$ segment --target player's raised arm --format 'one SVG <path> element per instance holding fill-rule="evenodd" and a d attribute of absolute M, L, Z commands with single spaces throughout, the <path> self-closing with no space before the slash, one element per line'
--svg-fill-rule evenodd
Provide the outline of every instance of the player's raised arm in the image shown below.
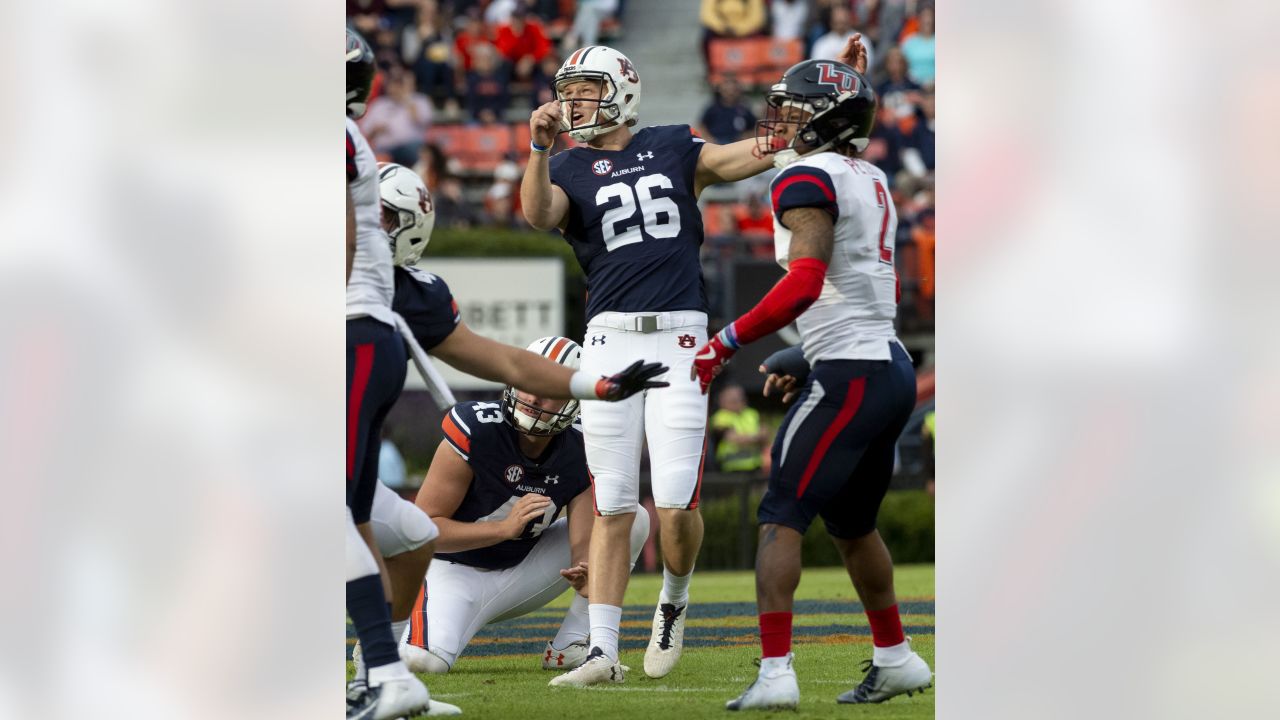
<path fill-rule="evenodd" d="M 669 369 L 660 364 L 638 362 L 611 376 L 593 377 L 581 371 L 576 371 L 538 354 L 491 340 L 473 332 L 464 324 L 460 324 L 445 340 L 431 350 L 432 354 L 458 369 L 481 378 L 508 385 L 540 397 L 554 399 L 580 399 L 621 400 L 643 390 L 666 387 L 669 383 L 651 379 Z"/>
<path fill-rule="evenodd" d="M 794 321 L 817 300 L 821 293 L 834 242 L 834 222 L 831 212 L 824 208 L 807 206 L 788 209 L 781 214 L 780 222 L 792 231 L 788 272 L 754 308 L 720 331 L 696 355 L 691 372 L 699 381 L 704 395 L 715 377 L 720 374 L 738 348 L 776 331 Z"/>
<path fill-rule="evenodd" d="M 761 156 L 756 149 L 757 139 L 750 138 L 723 145 L 707 143 L 702 148 L 695 171 L 695 193 L 700 194 L 702 190 L 711 185 L 742 180 L 757 175 L 773 166 L 772 159 L 768 156 Z"/>
<path fill-rule="evenodd" d="M 531 140 L 530 159 L 521 182 L 521 197 L 522 211 L 529 224 L 540 231 L 563 226 L 569 207 L 569 200 L 563 190 L 551 183 L 549 168 L 549 152 L 559 131 L 561 123 L 561 110 L 559 102 L 551 101 L 535 109 L 530 120 Z"/>

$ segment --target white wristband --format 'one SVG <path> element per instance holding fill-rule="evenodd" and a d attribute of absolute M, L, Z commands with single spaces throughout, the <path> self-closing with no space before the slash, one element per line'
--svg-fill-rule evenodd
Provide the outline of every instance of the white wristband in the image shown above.
<path fill-rule="evenodd" d="M 582 371 L 576 371 L 571 377 L 569 385 L 572 397 L 576 399 L 581 399 L 594 400 L 599 399 L 596 390 L 598 379 L 593 377 Z"/>

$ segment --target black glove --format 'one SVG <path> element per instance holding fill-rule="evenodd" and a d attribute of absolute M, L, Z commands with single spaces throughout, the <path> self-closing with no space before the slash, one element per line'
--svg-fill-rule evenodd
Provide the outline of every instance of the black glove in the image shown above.
<path fill-rule="evenodd" d="M 795 378 L 798 385 L 803 385 L 811 369 L 804 357 L 801 345 L 774 352 L 763 363 L 767 373 L 782 376 L 790 375 Z"/>
<path fill-rule="evenodd" d="M 642 360 L 637 360 L 626 369 L 611 376 L 602 377 L 603 391 L 598 393 L 600 399 L 610 401 L 621 400 L 648 389 L 661 388 L 669 386 L 669 382 L 650 380 L 654 377 L 669 371 L 668 367 L 659 363 L 646 363 Z"/>

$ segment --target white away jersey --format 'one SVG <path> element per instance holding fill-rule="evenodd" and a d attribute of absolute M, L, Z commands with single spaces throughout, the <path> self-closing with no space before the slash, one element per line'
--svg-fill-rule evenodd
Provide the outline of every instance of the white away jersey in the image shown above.
<path fill-rule="evenodd" d="M 351 190 L 355 212 L 357 243 L 352 272 L 346 291 L 346 318 L 368 316 L 388 324 L 394 324 L 391 313 L 394 287 L 390 241 L 381 225 L 381 205 L 378 172 L 376 157 L 354 121 L 349 116 L 346 120 L 347 177 Z"/>
<path fill-rule="evenodd" d="M 897 217 L 884 172 L 871 163 L 828 151 L 801 158 L 775 177 L 770 188 L 775 217 L 775 250 L 778 263 L 787 269 L 792 233 L 780 221 L 785 210 L 800 207 L 821 207 L 834 215 L 834 247 L 820 297 L 797 319 L 805 358 L 811 364 L 820 360 L 841 359 L 890 360 L 890 341 L 897 339 L 894 326 L 898 289 L 894 258 Z"/>

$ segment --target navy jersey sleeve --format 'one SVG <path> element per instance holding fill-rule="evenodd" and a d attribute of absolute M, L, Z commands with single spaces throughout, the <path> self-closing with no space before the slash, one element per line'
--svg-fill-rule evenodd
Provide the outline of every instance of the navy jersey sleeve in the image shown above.
<path fill-rule="evenodd" d="M 776 220 L 785 227 L 782 217 L 786 210 L 804 207 L 812 207 L 824 209 L 830 213 L 834 220 L 838 215 L 838 205 L 833 180 L 827 172 L 819 168 L 806 165 L 794 165 L 787 168 L 774 178 L 771 188 L 772 203 Z"/>
<path fill-rule="evenodd" d="M 444 279 L 416 268 L 396 267 L 395 272 L 395 290 L 392 309 L 405 319 L 418 342 L 424 350 L 430 351 L 450 335 L 461 320 L 458 307 Z"/>
<path fill-rule="evenodd" d="M 503 418 L 499 402 L 476 402 L 457 403 L 443 418 L 442 425 L 445 441 L 469 464 L 476 466 L 477 462 L 473 461 L 473 450 L 478 460 L 491 459 L 497 449 L 495 433 L 502 432 Z"/>
<path fill-rule="evenodd" d="M 570 155 L 569 150 L 564 150 L 550 158 L 548 166 L 550 181 L 553 185 L 558 185 L 567 192 L 569 186 L 571 182 L 570 173 L 570 166 L 568 162 Z"/>

